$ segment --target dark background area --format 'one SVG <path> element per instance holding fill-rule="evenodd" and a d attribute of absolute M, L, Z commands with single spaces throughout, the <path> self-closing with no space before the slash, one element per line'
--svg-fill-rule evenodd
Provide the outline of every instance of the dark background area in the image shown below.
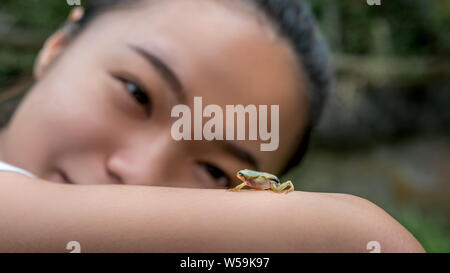
<path fill-rule="evenodd" d="M 310 152 L 302 164 L 283 178 L 293 180 L 298 190 L 348 193 L 367 198 L 384 209 L 409 229 L 429 252 L 450 252 L 450 40 L 450 0 L 381 0 L 381 6 L 369 6 L 365 0 L 309 0 L 333 52 L 333 61 L 337 75 L 335 91 L 330 98 L 322 121 L 314 134 Z M 65 1 L 37 0 L 0 0 L 0 123 L 5 124 L 25 88 L 31 83 L 31 73 L 34 60 L 45 39 L 63 23 L 71 8 Z"/>

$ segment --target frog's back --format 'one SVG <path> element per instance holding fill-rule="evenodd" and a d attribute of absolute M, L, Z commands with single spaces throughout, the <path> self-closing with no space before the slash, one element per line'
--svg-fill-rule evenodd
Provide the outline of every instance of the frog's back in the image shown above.
<path fill-rule="evenodd" d="M 250 170 L 246 169 L 245 171 L 248 177 L 253 179 L 262 178 L 262 177 L 279 182 L 279 181 L 278 177 L 272 174 L 266 172 L 262 172 Z"/>

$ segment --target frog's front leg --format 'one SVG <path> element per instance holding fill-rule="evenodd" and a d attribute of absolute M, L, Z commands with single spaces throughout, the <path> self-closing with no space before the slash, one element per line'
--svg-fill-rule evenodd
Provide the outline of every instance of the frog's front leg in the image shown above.
<path fill-rule="evenodd" d="M 281 193 L 285 188 L 290 187 L 286 192 L 286 194 L 290 192 L 294 191 L 294 187 L 293 183 L 289 180 L 289 181 L 283 183 L 277 184 L 275 183 L 271 184 L 271 190 L 277 192 L 277 193 Z"/>
<path fill-rule="evenodd" d="M 231 189 L 228 190 L 230 191 L 240 191 L 245 185 L 246 187 L 246 182 L 244 182 L 235 187 Z"/>

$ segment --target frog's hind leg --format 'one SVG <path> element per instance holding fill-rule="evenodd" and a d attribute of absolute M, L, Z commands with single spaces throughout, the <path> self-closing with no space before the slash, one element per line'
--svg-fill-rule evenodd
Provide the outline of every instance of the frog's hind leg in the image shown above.
<path fill-rule="evenodd" d="M 245 186 L 246 186 L 246 182 L 244 182 L 235 187 L 231 189 L 228 190 L 230 191 L 234 191 L 232 192 L 239 191 Z"/>
<path fill-rule="evenodd" d="M 282 191 L 288 187 L 290 188 L 285 192 L 286 194 L 290 192 L 294 191 L 294 187 L 292 182 L 289 179 L 289 181 L 279 184 L 271 184 L 271 190 L 276 192 L 279 193 L 284 192 Z"/>

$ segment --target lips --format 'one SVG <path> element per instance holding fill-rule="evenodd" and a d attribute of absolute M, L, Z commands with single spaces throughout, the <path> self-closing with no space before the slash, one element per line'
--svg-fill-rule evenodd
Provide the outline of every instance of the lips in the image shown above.
<path fill-rule="evenodd" d="M 60 175 L 64 182 L 64 183 L 71 184 L 76 184 L 71 179 L 64 171 L 60 170 L 58 170 L 58 174 Z"/>

